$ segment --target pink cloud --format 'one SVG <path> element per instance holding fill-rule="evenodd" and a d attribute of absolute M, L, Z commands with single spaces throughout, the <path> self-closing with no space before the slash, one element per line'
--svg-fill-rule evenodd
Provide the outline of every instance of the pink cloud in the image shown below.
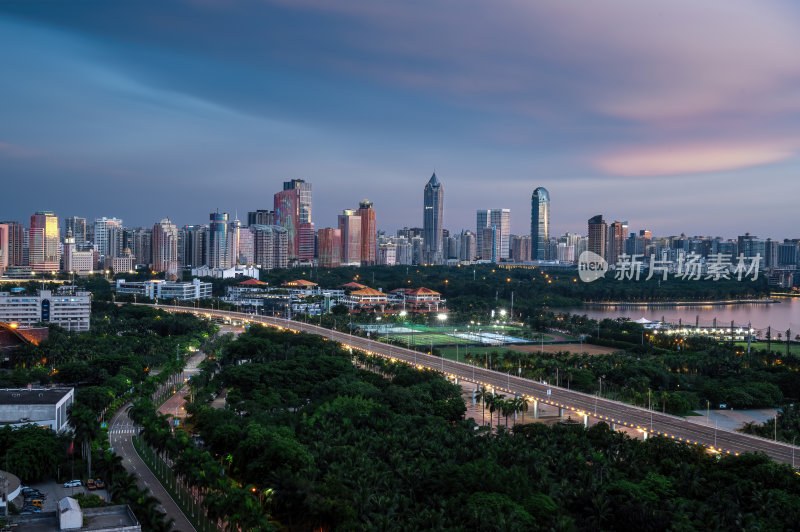
<path fill-rule="evenodd" d="M 732 170 L 782 161 L 793 157 L 800 147 L 800 140 L 791 141 L 759 142 L 716 142 L 692 144 L 667 144 L 655 146 L 635 148 L 624 148 L 596 158 L 593 162 L 594 166 L 607 174 L 619 176 L 655 176 L 688 174 Z"/>

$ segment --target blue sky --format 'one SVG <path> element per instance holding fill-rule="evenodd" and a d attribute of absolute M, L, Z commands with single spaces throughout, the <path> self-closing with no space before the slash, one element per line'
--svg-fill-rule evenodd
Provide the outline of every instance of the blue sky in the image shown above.
<path fill-rule="evenodd" d="M 587 218 L 598 213 L 662 235 L 681 233 L 735 236 L 746 231 L 772 238 L 797 237 L 800 164 L 800 9 L 790 1 L 686 0 L 567 2 L 560 0 L 339 1 L 293 0 L 105 1 L 41 2 L 0 2 L 0 174 L 5 185 L 0 217 L 25 221 L 35 209 L 53 209 L 61 216 L 118 216 L 129 225 L 150 225 L 167 215 L 179 224 L 203 223 L 215 208 L 233 213 L 271 207 L 273 195 L 288 178 L 304 178 L 314 185 L 313 219 L 319 228 L 334 225 L 337 213 L 366 197 L 374 201 L 380 229 L 422 225 L 422 189 L 434 168 L 445 188 L 445 226 L 453 231 L 474 227 L 477 208 L 511 208 L 513 232 L 529 232 L 531 190 L 542 185 L 551 192 L 553 232 L 584 231 Z"/>

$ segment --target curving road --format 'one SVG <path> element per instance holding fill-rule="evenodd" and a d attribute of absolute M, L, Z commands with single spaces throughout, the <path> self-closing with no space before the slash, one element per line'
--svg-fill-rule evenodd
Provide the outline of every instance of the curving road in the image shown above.
<path fill-rule="evenodd" d="M 777 461 L 794 465 L 796 460 L 800 463 L 800 448 L 767 439 L 693 423 L 682 418 L 579 392 L 541 383 L 535 381 L 442 358 L 301 322 L 237 312 L 158 305 L 151 305 L 169 311 L 179 311 L 256 323 L 319 335 L 352 348 L 414 364 L 420 367 L 440 371 L 451 377 L 472 382 L 512 394 L 525 396 L 529 401 L 549 404 L 583 416 L 590 416 L 613 424 L 636 429 L 644 435 L 660 435 L 677 440 L 704 446 L 712 452 L 728 454 L 738 454 L 748 452 L 762 452 Z"/>

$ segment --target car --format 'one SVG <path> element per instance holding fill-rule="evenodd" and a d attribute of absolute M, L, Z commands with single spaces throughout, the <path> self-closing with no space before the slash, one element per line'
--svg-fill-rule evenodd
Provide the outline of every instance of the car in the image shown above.
<path fill-rule="evenodd" d="M 98 479 L 95 479 L 95 485 L 96 489 L 101 489 L 105 488 L 105 484 L 100 478 L 96 478 Z"/>
<path fill-rule="evenodd" d="M 25 506 L 21 509 L 21 513 L 39 513 L 42 511 L 40 507 L 32 506 L 28 505 L 30 506 Z"/>
<path fill-rule="evenodd" d="M 76 479 L 65 482 L 62 486 L 66 488 L 77 487 L 83 486 L 81 480 Z"/>
<path fill-rule="evenodd" d="M 22 493 L 24 497 L 35 497 L 44 498 L 45 496 L 41 491 L 31 488 L 26 488 L 22 490 Z"/>
<path fill-rule="evenodd" d="M 87 487 L 89 490 L 93 490 L 96 489 L 95 480 L 90 478 L 87 482 Z"/>

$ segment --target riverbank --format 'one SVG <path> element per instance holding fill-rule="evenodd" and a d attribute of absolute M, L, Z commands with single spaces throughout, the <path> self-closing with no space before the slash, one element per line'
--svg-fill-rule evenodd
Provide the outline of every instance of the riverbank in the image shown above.
<path fill-rule="evenodd" d="M 584 308 L 615 308 L 619 307 L 626 308 L 651 308 L 674 307 L 724 306 L 737 305 L 767 305 L 781 302 L 771 298 L 762 298 L 760 299 L 713 300 L 709 301 L 671 301 L 657 302 L 653 301 L 639 302 L 583 302 Z"/>

